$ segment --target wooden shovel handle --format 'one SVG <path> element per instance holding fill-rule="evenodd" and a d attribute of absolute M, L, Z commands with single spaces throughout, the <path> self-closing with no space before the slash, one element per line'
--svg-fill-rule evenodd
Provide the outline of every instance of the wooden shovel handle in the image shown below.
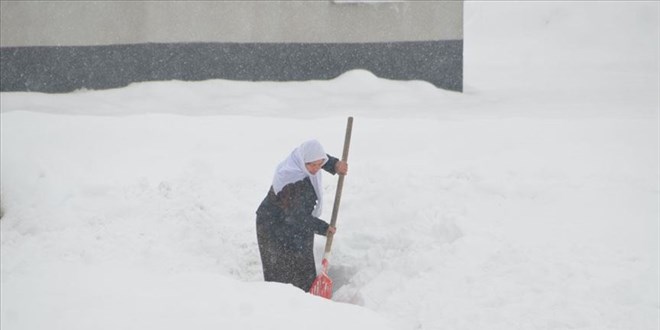
<path fill-rule="evenodd" d="M 340 174 L 339 176 L 331 219 L 330 226 L 336 227 L 339 206 L 343 187 L 344 179 L 345 175 Z M 347 162 L 351 136 L 352 131 L 353 117 L 348 117 L 342 157 L 341 161 Z M 334 234 L 328 233 L 327 235 L 325 249 L 325 254 L 328 254 L 330 252 Z"/>

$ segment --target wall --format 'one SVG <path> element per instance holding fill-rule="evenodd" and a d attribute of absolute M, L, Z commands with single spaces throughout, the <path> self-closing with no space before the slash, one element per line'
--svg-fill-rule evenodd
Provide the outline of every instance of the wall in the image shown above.
<path fill-rule="evenodd" d="M 2 73 L 0 91 L 27 90 L 54 92 L 64 92 L 82 88 L 94 89 L 120 87 L 135 81 L 183 79 L 292 80 L 328 79 L 354 68 L 367 69 L 382 77 L 393 79 L 417 79 L 430 81 L 439 87 L 455 90 L 462 90 L 463 1 L 421 1 L 374 3 L 327 1 L 290 1 L 284 2 L 262 1 L 63 1 L 0 1 L 0 57 Z"/>

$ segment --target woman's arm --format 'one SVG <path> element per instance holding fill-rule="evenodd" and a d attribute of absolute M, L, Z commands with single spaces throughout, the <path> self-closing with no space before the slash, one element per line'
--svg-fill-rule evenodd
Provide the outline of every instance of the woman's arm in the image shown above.
<path fill-rule="evenodd" d="M 323 220 L 313 216 L 312 212 L 316 203 L 316 196 L 312 187 L 308 180 L 301 180 L 301 181 L 285 186 L 278 195 L 282 202 L 281 206 L 284 214 L 284 220 L 287 225 L 295 226 L 304 231 L 311 232 L 321 235 L 326 235 L 329 225 Z"/>
<path fill-rule="evenodd" d="M 343 174 L 343 175 L 347 174 L 348 169 L 348 165 L 347 163 L 336 158 L 328 154 L 327 153 L 328 160 L 323 166 L 322 168 L 329 173 L 333 174 Z"/>
<path fill-rule="evenodd" d="M 322 168 L 327 172 L 333 174 L 333 175 L 337 173 L 336 170 L 335 166 L 339 160 L 336 158 L 328 154 L 327 153 L 328 160 L 323 166 Z"/>

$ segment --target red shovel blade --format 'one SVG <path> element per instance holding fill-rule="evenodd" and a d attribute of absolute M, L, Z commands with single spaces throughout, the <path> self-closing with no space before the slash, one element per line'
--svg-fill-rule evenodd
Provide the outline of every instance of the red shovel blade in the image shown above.
<path fill-rule="evenodd" d="M 310 289 L 310 293 L 314 295 L 323 297 L 327 299 L 331 299 L 332 295 L 333 281 L 327 276 L 328 261 L 324 258 L 322 262 L 322 273 L 316 277 Z"/>

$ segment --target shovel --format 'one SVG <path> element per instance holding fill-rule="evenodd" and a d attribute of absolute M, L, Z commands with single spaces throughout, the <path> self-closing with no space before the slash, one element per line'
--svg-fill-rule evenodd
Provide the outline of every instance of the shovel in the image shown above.
<path fill-rule="evenodd" d="M 332 292 L 333 284 L 332 280 L 328 275 L 329 260 L 332 242 L 334 235 L 332 232 L 327 234 L 325 249 L 322 261 L 322 269 L 321 274 L 316 277 L 310 289 L 311 294 L 323 297 L 329 299 L 332 297 Z M 331 219 L 330 226 L 336 227 L 338 211 L 340 202 L 344 179 L 345 176 L 340 174 L 339 176 Z M 352 129 L 353 117 L 348 117 L 343 152 L 342 157 L 342 161 L 346 162 L 347 161 Z"/>

